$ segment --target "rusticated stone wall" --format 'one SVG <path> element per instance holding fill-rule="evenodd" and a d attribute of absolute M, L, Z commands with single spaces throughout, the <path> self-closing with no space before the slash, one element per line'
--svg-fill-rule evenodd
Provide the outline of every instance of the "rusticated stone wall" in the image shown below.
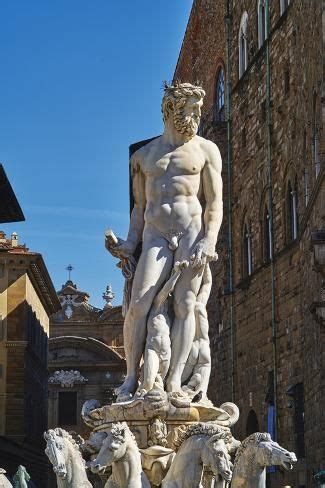
<path fill-rule="evenodd" d="M 201 130 L 203 136 L 216 142 L 224 159 L 224 221 L 217 247 L 221 259 L 213 269 L 214 285 L 209 304 L 210 334 L 212 353 L 212 369 L 209 396 L 217 404 L 233 399 L 240 407 L 241 415 L 235 434 L 243 439 L 252 429 L 267 430 L 268 410 L 274 401 L 273 374 L 276 380 L 277 396 L 278 442 L 291 450 L 299 451 L 298 467 L 291 473 L 276 472 L 268 475 L 269 486 L 313 487 L 313 474 L 324 467 L 325 447 L 322 433 L 324 429 L 324 325 L 315 312 L 314 303 L 321 301 L 321 272 L 314 267 L 311 233 L 324 228 L 324 140 L 322 111 L 324 107 L 322 96 L 323 86 L 323 32 L 321 2 L 292 0 L 284 13 L 280 13 L 280 1 L 270 2 L 269 67 L 266 63 L 266 42 L 259 47 L 257 4 L 255 0 L 231 1 L 195 0 L 193 6 L 174 77 L 184 82 L 200 80 L 207 93 Z M 230 131 L 227 139 L 226 124 L 218 122 L 214 116 L 215 104 L 215 82 L 220 62 L 226 68 L 231 65 L 225 81 L 230 83 Z M 272 170 L 274 257 L 274 331 L 272 331 L 272 282 L 271 265 L 266 255 L 265 208 L 269 201 L 269 155 Z M 230 149 L 232 182 L 231 205 L 233 256 L 233 295 L 229 294 L 229 262 L 227 144 Z M 240 80 L 238 72 L 238 33 L 244 10 L 248 15 L 247 34 L 248 66 Z M 290 237 L 288 194 L 289 180 L 296 191 L 298 229 L 296 240 Z M 244 264 L 244 223 L 249 223 L 252 252 L 252 272 L 248 277 Z M 270 104 L 268 113 L 267 86 L 267 68 L 270 73 Z M 227 21 L 229 26 L 230 46 L 227 58 Z M 318 158 L 314 153 L 315 140 L 318 147 Z M 297 395 L 302 386 L 304 395 Z"/>

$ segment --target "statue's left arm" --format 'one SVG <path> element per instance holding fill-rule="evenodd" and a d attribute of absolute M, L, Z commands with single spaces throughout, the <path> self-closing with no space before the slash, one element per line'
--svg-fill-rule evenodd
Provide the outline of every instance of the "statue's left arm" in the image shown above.
<path fill-rule="evenodd" d="M 223 212 L 222 187 L 222 180 L 221 176 L 222 162 L 219 150 L 215 144 L 207 140 L 204 147 L 206 155 L 206 161 L 202 172 L 203 186 L 203 190 L 206 204 L 204 214 L 204 238 L 198 244 L 193 257 L 193 267 L 199 267 L 203 266 L 208 262 L 215 259 L 215 249 L 219 230 L 222 222 Z"/>

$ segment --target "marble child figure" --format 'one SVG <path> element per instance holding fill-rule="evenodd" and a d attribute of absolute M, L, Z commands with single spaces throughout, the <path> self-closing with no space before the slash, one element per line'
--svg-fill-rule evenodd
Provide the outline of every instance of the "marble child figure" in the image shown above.
<path fill-rule="evenodd" d="M 197 135 L 205 91 L 200 87 L 186 83 L 171 85 L 166 85 L 162 105 L 164 133 L 136 151 L 131 158 L 133 189 L 135 203 L 131 216 L 129 231 L 126 241 L 119 240 L 114 249 L 114 255 L 124 260 L 134 254 L 138 244 L 142 239 L 142 250 L 134 275 L 131 298 L 124 325 L 124 341 L 127 363 L 127 376 L 119 391 L 118 401 L 130 399 L 138 387 L 138 373 L 140 361 L 144 353 L 147 334 L 147 319 L 155 298 L 171 274 L 175 262 L 189 261 L 190 265 L 182 272 L 175 286 L 173 298 L 173 321 L 171 329 L 171 355 L 169 371 L 166 380 L 166 391 L 183 395 L 181 387 L 183 371 L 192 347 L 196 332 L 195 307 L 205 267 L 215 256 L 215 248 L 223 213 L 222 200 L 221 157 L 216 144 Z"/>

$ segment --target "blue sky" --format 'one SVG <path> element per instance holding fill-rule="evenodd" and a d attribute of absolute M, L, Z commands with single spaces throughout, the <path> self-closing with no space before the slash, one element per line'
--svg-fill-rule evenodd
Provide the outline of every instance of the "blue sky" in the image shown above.
<path fill-rule="evenodd" d="M 26 222 L 1 226 L 8 234 L 17 230 L 21 242 L 26 244 L 31 250 L 41 252 L 57 290 L 67 279 L 66 267 L 70 262 L 74 268 L 72 278 L 79 288 L 90 293 L 90 302 L 96 306 L 103 306 L 101 295 L 108 283 L 112 283 L 116 295 L 115 304 L 121 303 L 123 281 L 115 261 L 104 249 L 104 230 L 111 227 L 121 238 L 126 236 L 129 218 L 128 171 L 128 144 L 162 133 L 160 106 L 163 80 L 172 78 L 193 0 L 164 1 L 160 0 L 123 1 L 101 0 L 3 0 L 0 5 L 1 28 L 0 33 L 0 160 L 3 164 L 26 217 Z"/>

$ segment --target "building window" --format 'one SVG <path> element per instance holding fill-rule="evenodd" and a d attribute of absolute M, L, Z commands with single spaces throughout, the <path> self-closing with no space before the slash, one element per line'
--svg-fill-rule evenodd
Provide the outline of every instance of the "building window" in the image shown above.
<path fill-rule="evenodd" d="M 285 12 L 287 8 L 290 3 L 290 0 L 280 0 L 280 13 L 281 15 Z"/>
<path fill-rule="evenodd" d="M 271 260 L 272 254 L 272 249 L 271 228 L 271 223 L 269 210 L 267 206 L 265 206 L 263 220 L 263 258 L 264 262 L 268 262 Z"/>
<path fill-rule="evenodd" d="M 249 412 L 246 423 L 246 435 L 247 437 L 252 434 L 260 431 L 258 419 L 256 414 L 254 410 L 253 409 L 249 411 Z"/>
<path fill-rule="evenodd" d="M 264 43 L 267 37 L 266 26 L 266 9 L 265 0 L 259 0 L 258 3 L 258 37 L 259 47 L 261 47 Z"/>
<path fill-rule="evenodd" d="M 313 102 L 313 126 L 312 133 L 312 151 L 313 161 L 315 166 L 316 176 L 317 177 L 320 171 L 320 167 L 319 146 L 319 132 L 317 120 L 317 97 L 316 93 L 314 93 Z"/>
<path fill-rule="evenodd" d="M 59 426 L 72 426 L 77 424 L 77 392 L 59 392 L 58 397 L 58 420 Z"/>
<path fill-rule="evenodd" d="M 298 224 L 297 203 L 297 181 L 294 186 L 293 186 L 289 180 L 287 188 L 287 238 L 289 242 L 295 240 L 298 234 Z"/>
<path fill-rule="evenodd" d="M 225 121 L 225 76 L 224 69 L 220 68 L 218 73 L 216 85 L 216 120 L 219 121 Z"/>
<path fill-rule="evenodd" d="M 248 44 L 247 40 L 248 24 L 248 16 L 247 11 L 243 13 L 240 25 L 238 41 L 239 55 L 239 78 L 241 78 L 247 68 L 248 64 Z"/>
<path fill-rule="evenodd" d="M 252 273 L 252 243 L 250 229 L 249 225 L 245 224 L 244 228 L 243 245 L 243 271 L 244 277 L 250 276 Z"/>
<path fill-rule="evenodd" d="M 294 408 L 294 422 L 295 444 L 295 451 L 298 459 L 302 459 L 305 458 L 305 450 L 304 427 L 304 388 L 303 383 L 298 383 L 291 387 L 287 390 L 287 394 L 291 399 L 289 406 Z"/>

